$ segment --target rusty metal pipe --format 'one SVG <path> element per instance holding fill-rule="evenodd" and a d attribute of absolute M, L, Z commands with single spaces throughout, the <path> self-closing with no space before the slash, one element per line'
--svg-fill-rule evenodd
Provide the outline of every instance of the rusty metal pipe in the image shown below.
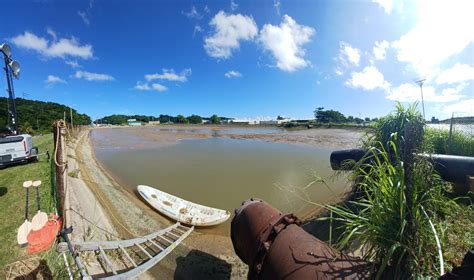
<path fill-rule="evenodd" d="M 299 226 L 300 222 L 293 214 L 284 214 L 260 199 L 251 199 L 243 202 L 241 207 L 235 211 L 235 215 L 231 223 L 231 237 L 235 252 L 249 267 L 248 279 L 332 279 L 336 278 L 353 279 L 367 278 L 370 267 L 370 264 L 360 259 L 350 257 L 338 251 L 306 232 Z"/>

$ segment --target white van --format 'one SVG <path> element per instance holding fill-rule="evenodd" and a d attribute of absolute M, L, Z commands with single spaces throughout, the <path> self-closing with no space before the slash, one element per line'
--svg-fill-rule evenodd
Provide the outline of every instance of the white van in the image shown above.
<path fill-rule="evenodd" d="M 0 139 L 0 167 L 2 167 L 11 164 L 30 161 L 34 161 L 38 159 L 38 148 L 33 146 L 32 136 L 28 134 L 21 134 L 21 135 L 2 137 Z"/>

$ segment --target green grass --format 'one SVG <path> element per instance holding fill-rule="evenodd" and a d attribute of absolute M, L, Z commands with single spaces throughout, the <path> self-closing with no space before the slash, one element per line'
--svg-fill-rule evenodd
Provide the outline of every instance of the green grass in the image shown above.
<path fill-rule="evenodd" d="M 38 162 L 8 167 L 0 170 L 0 209 L 2 213 L 0 225 L 0 269 L 1 267 L 0 276 L 4 275 L 3 267 L 15 261 L 28 259 L 33 256 L 27 255 L 26 248 L 20 248 L 16 241 L 17 229 L 24 221 L 25 203 L 25 190 L 22 186 L 23 182 L 29 180 L 42 180 L 42 185 L 40 186 L 41 204 L 41 210 L 49 214 L 54 212 L 54 201 L 52 195 L 51 165 L 48 161 L 45 156 L 41 156 Z M 58 254 L 53 250 L 37 255 L 41 258 L 45 260 L 54 276 L 61 278 L 59 273 L 60 269 L 58 261 Z M 33 139 L 34 145 L 39 148 L 40 154 L 48 150 L 53 155 L 53 139 L 52 134 L 35 137 Z M 29 219 L 31 219 L 37 211 L 36 200 L 36 190 L 30 187 L 29 194 Z"/>
<path fill-rule="evenodd" d="M 425 150 L 428 152 L 439 154 L 447 154 L 469 156 L 474 156 L 474 136 L 465 134 L 458 131 L 454 131 L 452 135 L 451 143 L 449 143 L 449 131 L 445 130 L 438 129 L 432 128 L 425 128 L 424 142 Z"/>

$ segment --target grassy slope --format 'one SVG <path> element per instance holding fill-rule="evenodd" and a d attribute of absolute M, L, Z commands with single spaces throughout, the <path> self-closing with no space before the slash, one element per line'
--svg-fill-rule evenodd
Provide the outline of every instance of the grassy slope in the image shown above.
<path fill-rule="evenodd" d="M 54 211 L 51 190 L 51 169 L 50 164 L 43 155 L 39 162 L 9 167 L 0 170 L 0 206 L 2 220 L 0 224 L 0 268 L 4 268 L 8 264 L 18 260 L 28 258 L 25 248 L 20 248 L 16 241 L 17 229 L 24 221 L 25 201 L 25 190 L 22 186 L 23 182 L 27 180 L 42 180 L 42 185 L 40 186 L 41 204 L 42 210 L 49 214 Z M 41 154 L 47 150 L 53 155 L 53 138 L 51 133 L 47 135 L 34 137 L 34 143 L 39 148 Z M 29 219 L 31 220 L 37 210 L 36 203 L 36 190 L 32 188 L 29 191 Z M 1 270 L 0 277 L 4 273 Z"/>

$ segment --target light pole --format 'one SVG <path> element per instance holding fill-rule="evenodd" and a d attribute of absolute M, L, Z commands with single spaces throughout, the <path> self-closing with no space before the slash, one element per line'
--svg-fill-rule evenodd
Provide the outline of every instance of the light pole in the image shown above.
<path fill-rule="evenodd" d="M 420 86 L 421 94 L 422 108 L 423 112 L 423 116 L 426 121 L 425 113 L 424 102 L 423 95 L 422 86 L 426 79 L 421 79 L 416 81 L 415 82 Z"/>
<path fill-rule="evenodd" d="M 4 69 L 6 74 L 7 82 L 9 97 L 8 101 L 10 106 L 9 114 L 9 118 L 11 121 L 13 134 L 16 135 L 19 133 L 17 121 L 17 115 L 16 108 L 15 99 L 12 76 L 19 80 L 20 70 L 20 64 L 11 58 L 11 50 L 8 44 L 0 44 L 0 50 L 4 57 L 4 61 L 5 65 Z"/>

